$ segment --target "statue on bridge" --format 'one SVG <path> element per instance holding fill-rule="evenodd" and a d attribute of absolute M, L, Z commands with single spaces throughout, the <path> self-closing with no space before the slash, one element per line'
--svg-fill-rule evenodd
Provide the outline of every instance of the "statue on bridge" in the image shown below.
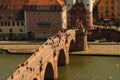
<path fill-rule="evenodd" d="M 80 32 L 85 32 L 85 29 L 83 25 L 82 20 L 78 19 L 76 21 L 76 28 L 80 30 Z"/>

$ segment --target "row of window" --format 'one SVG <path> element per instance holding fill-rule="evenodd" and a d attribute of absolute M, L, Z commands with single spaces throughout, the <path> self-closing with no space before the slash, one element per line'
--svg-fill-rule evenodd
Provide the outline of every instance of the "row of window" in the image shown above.
<path fill-rule="evenodd" d="M 6 22 L 5 20 L 4 22 L 0 22 L 0 26 L 24 26 L 24 22 L 22 21 L 8 21 Z"/>
<path fill-rule="evenodd" d="M 53 15 L 51 16 L 57 16 L 61 14 L 58 12 L 27 12 L 27 15 L 37 16 L 41 15 L 39 16 L 46 16 L 51 15 L 49 16 Z"/>
<path fill-rule="evenodd" d="M 74 4 L 67 4 L 67 6 L 72 6 Z M 89 4 L 86 4 L 86 6 L 89 6 Z"/>
<path fill-rule="evenodd" d="M 56 26 L 58 27 L 54 26 L 27 26 L 30 28 L 36 28 L 45 29 L 49 29 L 56 30 L 57 28 L 57 30 L 61 28 L 62 27 Z"/>
<path fill-rule="evenodd" d="M 106 5 L 110 3 L 113 4 L 114 4 L 114 0 L 110 1 L 109 0 L 105 1 L 105 3 Z"/>
<path fill-rule="evenodd" d="M 31 18 L 27 20 L 29 21 L 27 22 L 39 22 L 43 23 L 56 22 L 60 22 L 61 20 L 56 18 L 55 20 L 55 18 L 53 19 L 54 18 L 50 19 L 46 18 L 48 19 L 41 19 L 35 18 Z"/>
<path fill-rule="evenodd" d="M 10 31 L 12 34 L 13 30 L 14 29 L 9 29 L 9 33 Z M 23 32 L 23 29 L 19 29 L 20 32 Z M 2 28 L 1 30 L 0 28 L 0 32 L 3 32 Z"/>
<path fill-rule="evenodd" d="M 106 18 L 107 17 L 111 16 L 114 17 L 115 16 L 114 13 L 109 14 L 111 13 L 105 13 Z M 100 16 L 103 17 L 103 14 L 102 11 Z"/>
<path fill-rule="evenodd" d="M 108 9 L 114 10 L 114 6 L 111 6 L 111 9 L 110 6 L 105 6 L 107 7 L 102 6 L 101 5 L 100 10 L 110 10 Z"/>
<path fill-rule="evenodd" d="M 27 6 L 27 8 L 31 10 L 31 9 L 34 10 L 59 10 L 60 8 L 60 6 L 59 5 L 49 6 L 36 6 L 30 5 L 32 6 Z"/>

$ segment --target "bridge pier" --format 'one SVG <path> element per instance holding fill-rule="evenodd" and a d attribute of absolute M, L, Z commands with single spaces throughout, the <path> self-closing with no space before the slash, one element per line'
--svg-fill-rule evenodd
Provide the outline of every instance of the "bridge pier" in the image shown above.
<path fill-rule="evenodd" d="M 87 32 L 86 31 L 80 32 L 82 31 L 78 30 L 76 32 L 76 41 L 74 46 L 74 50 L 79 51 L 83 51 L 88 50 L 87 37 Z"/>
<path fill-rule="evenodd" d="M 65 47 L 66 59 L 66 65 L 70 64 L 69 63 L 69 48 L 67 47 Z"/>
<path fill-rule="evenodd" d="M 58 55 L 59 51 L 56 50 L 54 53 L 54 70 L 55 68 L 54 72 L 55 70 L 54 76 L 54 80 L 58 79 Z"/>

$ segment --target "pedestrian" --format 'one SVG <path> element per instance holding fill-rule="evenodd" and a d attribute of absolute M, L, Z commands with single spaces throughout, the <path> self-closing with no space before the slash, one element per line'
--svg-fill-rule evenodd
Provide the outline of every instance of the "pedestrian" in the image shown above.
<path fill-rule="evenodd" d="M 29 69 L 27 65 L 26 69 L 28 70 Z"/>
<path fill-rule="evenodd" d="M 27 60 L 26 65 L 28 65 L 28 61 Z"/>
<path fill-rule="evenodd" d="M 12 74 L 11 77 L 12 80 L 14 78 Z"/>
<path fill-rule="evenodd" d="M 22 73 L 22 80 L 24 80 L 24 75 Z"/>
<path fill-rule="evenodd" d="M 18 70 L 18 74 L 20 74 L 20 70 Z"/>
<path fill-rule="evenodd" d="M 36 54 L 36 52 L 34 52 L 34 57 Z"/>
<path fill-rule="evenodd" d="M 30 70 L 32 73 L 32 68 L 30 66 Z"/>

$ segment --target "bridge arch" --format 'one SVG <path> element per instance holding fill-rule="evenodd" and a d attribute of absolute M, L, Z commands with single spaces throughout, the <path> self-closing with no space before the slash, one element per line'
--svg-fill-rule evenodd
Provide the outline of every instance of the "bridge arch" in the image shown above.
<path fill-rule="evenodd" d="M 44 80 L 54 80 L 54 72 L 52 64 L 49 62 L 46 67 L 44 75 Z"/>
<path fill-rule="evenodd" d="M 66 58 L 65 53 L 63 49 L 62 48 L 59 52 L 58 61 L 58 66 L 64 66 L 66 63 Z"/>
<path fill-rule="evenodd" d="M 75 40 L 72 39 L 69 44 L 69 52 L 70 52 L 74 51 L 75 47 L 75 43 L 76 45 Z"/>
<path fill-rule="evenodd" d="M 35 80 L 39 80 L 36 78 L 32 79 Z"/>

